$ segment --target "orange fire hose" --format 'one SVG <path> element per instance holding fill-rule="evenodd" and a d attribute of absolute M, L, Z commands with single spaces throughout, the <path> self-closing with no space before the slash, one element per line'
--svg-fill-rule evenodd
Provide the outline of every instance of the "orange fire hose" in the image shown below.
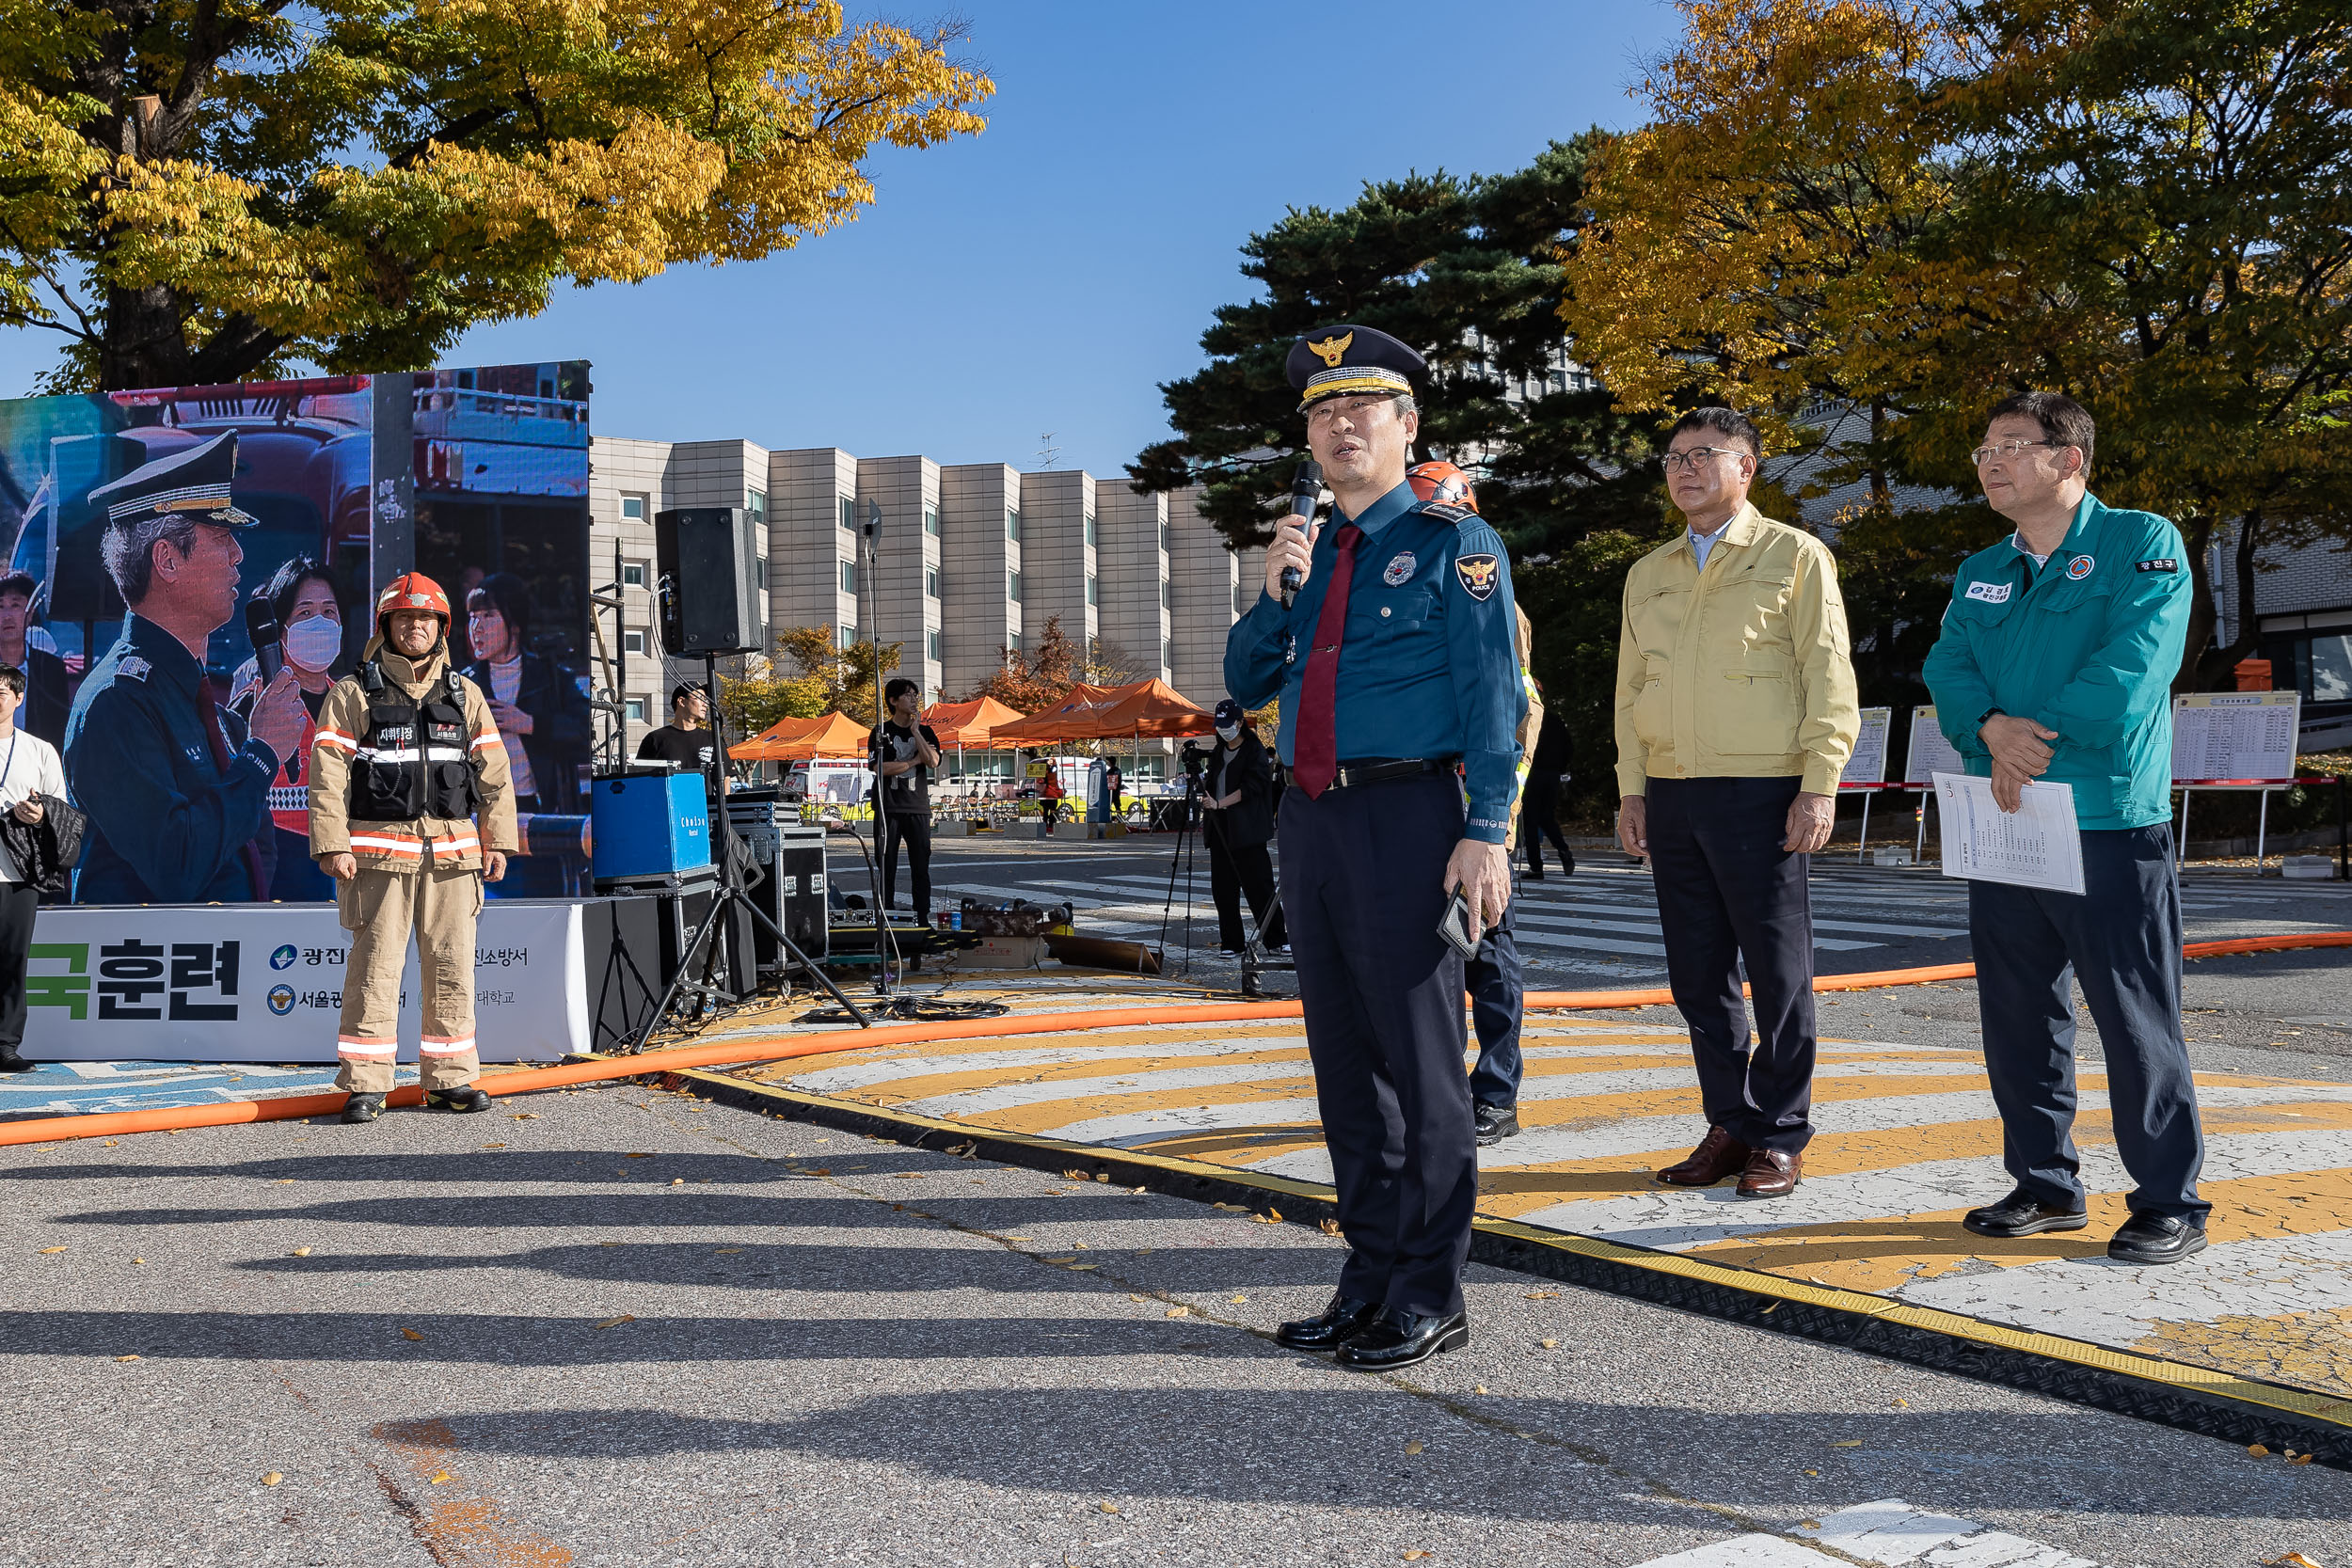
<path fill-rule="evenodd" d="M 1179 1005 L 846 1030 L 800 1040 L 695 1045 L 488 1076 L 476 1085 L 496 1097 L 698 1068 L 773 1061 L 898 1045 L 1179 1022 L 1255 1022 L 1304 1016 L 1295 1001 Z M 255 1101 L 40 1118 L 0 1124 L 0 1147 L 315 1117 L 340 1113 L 347 1096 L 335 1092 Z M 2332 931 L 2195 942 L 2184 947 L 2185 958 L 2297 949 L 2352 947 L 2352 931 Z M 1972 962 L 1816 977 L 1816 991 L 1876 989 L 1974 977 Z M 1629 1008 L 1669 1004 L 1670 991 L 1642 990 L 1528 992 L 1524 1006 L 1544 1010 Z M 387 1095 L 388 1106 L 421 1103 L 422 1086 L 411 1084 Z"/>

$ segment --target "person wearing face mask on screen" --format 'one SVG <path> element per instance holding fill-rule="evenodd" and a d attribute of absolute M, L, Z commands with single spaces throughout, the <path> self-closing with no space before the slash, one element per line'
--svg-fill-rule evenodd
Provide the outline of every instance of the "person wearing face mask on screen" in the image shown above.
<path fill-rule="evenodd" d="M 336 584 L 326 567 L 312 557 L 289 559 L 251 597 L 269 606 L 281 633 L 280 649 L 286 669 L 294 677 L 307 715 L 300 747 L 282 763 L 270 789 L 269 813 L 271 819 L 268 897 L 279 901 L 327 901 L 335 898 L 335 881 L 319 868 L 310 852 L 307 775 L 318 715 L 342 671 L 344 629 Z M 248 659 L 232 682 L 240 693 L 230 706 L 246 715 L 262 689 L 257 660 Z"/>

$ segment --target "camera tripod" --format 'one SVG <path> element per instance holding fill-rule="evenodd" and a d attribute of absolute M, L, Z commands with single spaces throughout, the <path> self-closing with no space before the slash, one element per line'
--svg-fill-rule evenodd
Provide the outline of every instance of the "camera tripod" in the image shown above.
<path fill-rule="evenodd" d="M 717 988 L 691 978 L 702 951 L 715 939 L 726 916 L 739 904 L 776 941 L 780 952 L 811 975 L 860 1027 L 872 1027 L 872 1022 L 801 949 L 746 891 L 723 792 L 724 721 L 718 695 L 715 655 L 706 653 L 706 688 L 713 727 L 712 766 L 717 775 L 706 774 L 707 800 L 712 784 L 718 784 L 717 810 L 711 813 L 712 841 L 719 871 L 718 888 L 710 908 L 691 935 L 675 973 L 654 1008 L 628 1044 L 626 1054 L 642 1053 L 651 1036 L 665 1021 L 682 992 L 691 992 L 701 1006 L 721 1000 Z"/>

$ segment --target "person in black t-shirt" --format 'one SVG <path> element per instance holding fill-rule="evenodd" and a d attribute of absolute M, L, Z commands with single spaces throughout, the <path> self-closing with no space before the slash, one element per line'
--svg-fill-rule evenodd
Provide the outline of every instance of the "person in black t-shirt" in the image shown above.
<path fill-rule="evenodd" d="M 651 732 L 642 739 L 636 755 L 641 759 L 668 760 L 676 771 L 709 771 L 714 761 L 715 731 L 708 727 L 708 697 L 698 683 L 680 683 L 671 694 L 672 723 Z"/>
<path fill-rule="evenodd" d="M 870 736 L 868 763 L 876 776 L 876 799 L 881 828 L 881 899 L 884 910 L 893 906 L 898 847 L 906 846 L 914 910 L 926 925 L 930 917 L 930 811 L 928 793 L 930 771 L 943 764 L 939 741 L 931 727 L 919 721 L 919 688 L 914 680 L 899 676 L 888 682 L 883 693 L 889 718 Z"/>

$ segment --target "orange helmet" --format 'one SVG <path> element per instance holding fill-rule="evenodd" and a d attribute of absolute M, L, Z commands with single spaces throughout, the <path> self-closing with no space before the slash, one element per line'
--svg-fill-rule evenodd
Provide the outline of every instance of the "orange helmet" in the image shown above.
<path fill-rule="evenodd" d="M 1454 464 L 1439 459 L 1416 465 L 1408 468 L 1406 477 L 1419 499 L 1464 507 L 1474 513 L 1478 510 L 1474 490 L 1469 476 Z"/>
<path fill-rule="evenodd" d="M 447 634 L 452 619 L 451 607 L 445 593 L 437 582 L 421 573 L 410 571 L 394 579 L 377 598 L 375 610 L 376 628 L 383 633 L 386 618 L 391 613 L 402 610 L 421 610 L 440 617 L 443 635 Z"/>

